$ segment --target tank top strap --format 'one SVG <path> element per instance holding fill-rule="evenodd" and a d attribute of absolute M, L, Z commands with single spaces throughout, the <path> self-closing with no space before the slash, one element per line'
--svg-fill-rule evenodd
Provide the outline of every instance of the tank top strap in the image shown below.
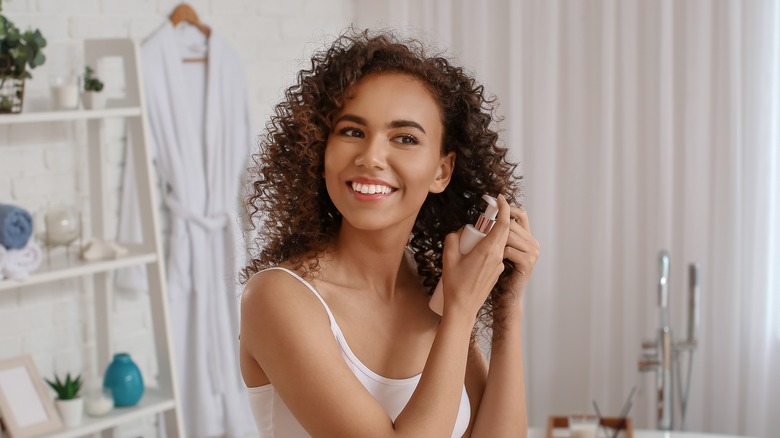
<path fill-rule="evenodd" d="M 340 330 L 332 313 L 329 307 L 325 301 L 312 284 L 291 270 L 280 266 L 276 266 L 265 269 L 264 271 L 271 270 L 278 270 L 283 271 L 287 273 L 299 281 L 311 291 L 319 300 L 322 304 L 326 311 L 331 325 L 335 330 Z"/>

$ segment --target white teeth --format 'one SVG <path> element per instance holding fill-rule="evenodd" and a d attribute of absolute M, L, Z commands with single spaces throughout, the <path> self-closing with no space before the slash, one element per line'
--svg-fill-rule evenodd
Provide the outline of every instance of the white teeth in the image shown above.
<path fill-rule="evenodd" d="M 383 194 L 387 194 L 391 192 L 392 188 L 383 185 L 369 184 L 364 184 L 352 182 L 352 186 L 353 190 L 362 194 L 376 194 L 378 193 Z"/>

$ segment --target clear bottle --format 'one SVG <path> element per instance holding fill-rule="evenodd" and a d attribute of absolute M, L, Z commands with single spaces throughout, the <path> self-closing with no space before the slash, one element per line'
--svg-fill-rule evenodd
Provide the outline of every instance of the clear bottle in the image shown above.
<path fill-rule="evenodd" d="M 481 213 L 475 225 L 468 224 L 464 229 L 459 241 L 459 250 L 461 254 L 466 254 L 472 250 L 481 239 L 485 237 L 492 227 L 495 222 L 498 211 L 498 205 L 496 199 L 486 194 L 481 197 L 488 203 L 485 211 Z M 441 280 L 437 285 L 429 302 L 429 307 L 439 315 L 443 315 L 443 304 L 444 300 L 443 293 L 443 288 Z"/>

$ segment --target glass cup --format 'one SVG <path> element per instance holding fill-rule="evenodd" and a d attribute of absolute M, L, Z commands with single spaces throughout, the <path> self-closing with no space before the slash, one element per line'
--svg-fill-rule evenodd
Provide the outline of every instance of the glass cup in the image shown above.
<path fill-rule="evenodd" d="M 71 244 L 79 237 L 81 230 L 81 220 L 79 212 L 73 207 L 61 207 L 49 210 L 45 213 L 44 218 L 46 229 L 44 237 L 45 243 L 50 247 L 62 245 L 66 246 Z"/>
<path fill-rule="evenodd" d="M 575 438 L 596 438 L 599 424 L 598 416 L 586 414 L 568 415 L 568 422 L 570 437 Z"/>

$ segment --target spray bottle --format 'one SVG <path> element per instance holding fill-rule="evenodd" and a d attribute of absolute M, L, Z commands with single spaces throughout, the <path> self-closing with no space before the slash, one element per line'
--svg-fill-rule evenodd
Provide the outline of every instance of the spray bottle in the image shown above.
<path fill-rule="evenodd" d="M 459 244 L 459 250 L 461 254 L 466 254 L 472 250 L 480 240 L 486 236 L 496 221 L 496 217 L 498 212 L 498 205 L 496 199 L 486 194 L 481 197 L 488 203 L 485 211 L 481 213 L 475 225 L 468 224 L 464 229 L 460 237 Z M 444 302 L 442 281 L 439 281 L 429 302 L 429 307 L 439 315 L 443 315 L 443 302 Z"/>

